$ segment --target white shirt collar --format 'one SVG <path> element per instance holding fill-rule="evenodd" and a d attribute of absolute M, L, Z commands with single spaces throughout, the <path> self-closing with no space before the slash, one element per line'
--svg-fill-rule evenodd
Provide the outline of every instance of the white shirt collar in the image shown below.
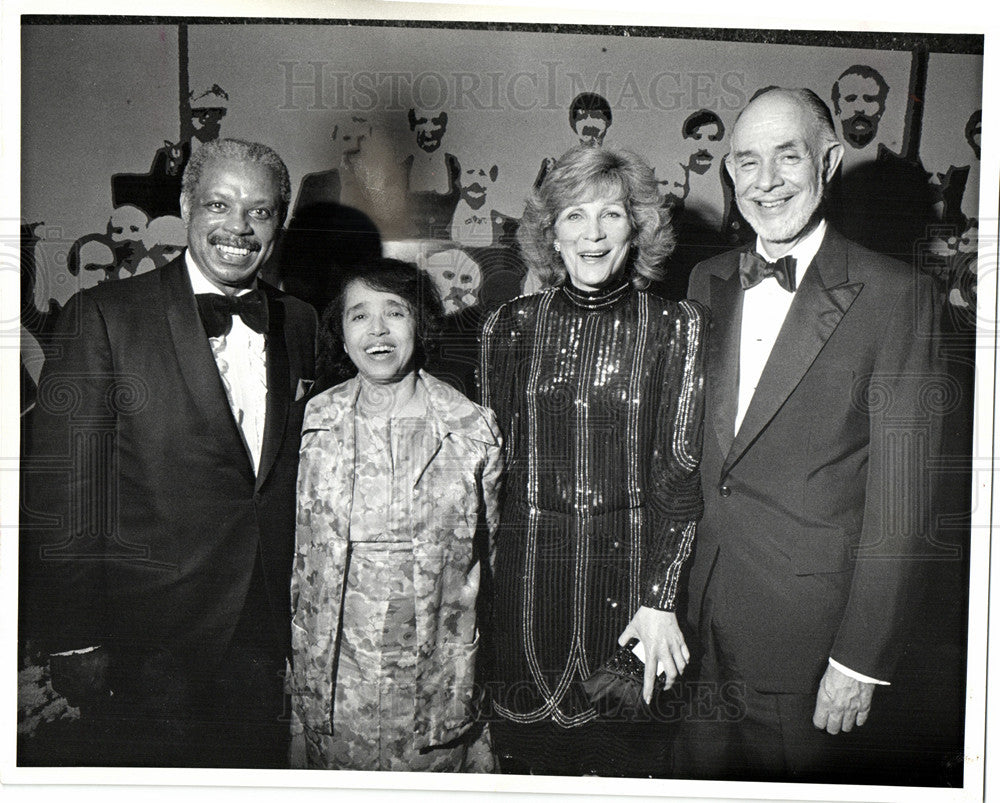
<path fill-rule="evenodd" d="M 802 278 L 818 252 L 824 238 L 827 228 L 826 220 L 821 218 L 816 227 L 805 237 L 794 245 L 787 255 L 794 257 L 797 268 L 796 286 L 800 286 Z M 756 252 L 769 261 L 773 261 L 772 257 L 768 256 L 762 246 L 759 234 L 755 246 Z"/>
<path fill-rule="evenodd" d="M 215 285 L 204 275 L 195 262 L 190 250 L 186 248 L 184 257 L 186 266 L 193 291 L 195 295 L 201 294 L 212 293 L 224 295 L 224 291 Z M 236 295 L 241 295 L 248 292 L 256 286 L 256 280 L 250 288 L 245 288 L 238 291 Z"/>

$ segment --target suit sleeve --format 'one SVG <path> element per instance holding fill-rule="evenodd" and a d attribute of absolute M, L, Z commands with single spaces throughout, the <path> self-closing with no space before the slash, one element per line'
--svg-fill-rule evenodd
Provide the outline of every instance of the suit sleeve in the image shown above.
<path fill-rule="evenodd" d="M 53 349 L 40 376 L 38 402 L 32 422 L 31 447 L 24 476 L 23 543 L 27 550 L 22 586 L 27 610 L 24 620 L 30 633 L 50 653 L 102 644 L 109 632 L 105 624 L 104 560 L 113 546 L 117 516 L 115 486 L 117 396 L 128 391 L 115 377 L 109 336 L 101 310 L 87 291 L 73 297 L 61 314 L 52 338 Z"/>
<path fill-rule="evenodd" d="M 871 376 L 856 395 L 856 403 L 866 405 L 869 419 L 869 453 L 862 529 L 847 605 L 830 655 L 835 661 L 865 676 L 889 680 L 899 649 L 899 635 L 903 619 L 913 604 L 922 560 L 931 551 L 935 525 L 933 513 L 934 461 L 940 453 L 943 415 L 949 403 L 949 380 L 936 348 L 940 305 L 927 277 L 920 276 L 907 283 L 887 312 L 886 324 L 877 341 L 879 349 Z"/>
<path fill-rule="evenodd" d="M 643 605 L 661 610 L 674 611 L 681 572 L 693 546 L 697 520 L 701 517 L 703 505 L 699 470 L 703 428 L 705 353 L 708 313 L 700 304 L 681 302 L 670 345 L 665 351 L 667 357 L 659 367 L 661 390 L 657 413 L 656 433 L 649 480 L 649 507 L 655 512 L 653 532 L 648 533 L 643 558 Z"/>

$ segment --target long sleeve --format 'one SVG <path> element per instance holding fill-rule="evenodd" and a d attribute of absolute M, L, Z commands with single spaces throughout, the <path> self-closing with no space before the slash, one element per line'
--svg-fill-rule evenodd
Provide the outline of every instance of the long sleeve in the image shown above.
<path fill-rule="evenodd" d="M 105 620 L 104 563 L 115 545 L 119 514 L 116 492 L 117 449 L 116 428 L 117 411 L 131 398 L 143 396 L 137 380 L 115 375 L 108 333 L 99 309 L 87 293 L 75 294 L 60 316 L 52 340 L 56 349 L 47 360 L 40 379 L 38 402 L 33 414 L 31 448 L 24 477 L 25 499 L 22 528 L 27 576 L 21 579 L 26 589 L 26 625 L 51 653 L 101 644 L 109 633 Z"/>
<path fill-rule="evenodd" d="M 506 419 L 504 415 L 509 409 L 509 401 L 511 394 L 498 384 L 502 377 L 509 378 L 511 374 L 510 360 L 513 348 L 514 334 L 510 325 L 509 307 L 503 306 L 494 311 L 484 322 L 480 338 L 480 355 L 477 380 L 479 391 L 479 403 L 493 411 L 496 415 L 498 425 L 504 430 Z"/>
<path fill-rule="evenodd" d="M 861 536 L 849 596 L 830 657 L 852 670 L 873 678 L 890 679 L 900 640 L 894 638 L 912 602 L 915 582 L 923 564 L 920 553 L 933 553 L 934 525 L 933 511 L 934 463 L 940 453 L 943 411 L 949 396 L 948 378 L 935 349 L 939 306 L 925 276 L 905 284 L 887 310 L 886 322 L 873 372 L 856 401 L 867 409 L 869 420 L 869 453 Z"/>
<path fill-rule="evenodd" d="M 691 302 L 682 302 L 677 306 L 680 312 L 672 328 L 671 341 L 664 350 L 665 357 L 659 367 L 661 392 L 650 478 L 649 504 L 657 514 L 647 540 L 647 553 L 644 557 L 643 604 L 661 610 L 674 610 L 681 571 L 690 554 L 703 506 L 699 468 L 703 433 L 705 356 L 708 312 L 701 305 Z"/>
<path fill-rule="evenodd" d="M 487 447 L 487 454 L 481 478 L 483 500 L 484 516 L 489 542 L 489 556 L 491 568 L 493 566 L 500 513 L 499 501 L 502 479 L 503 463 L 502 459 L 503 445 L 503 437 L 496 424 L 495 419 L 491 414 L 489 422 L 490 427 L 497 439 L 496 445 Z"/>

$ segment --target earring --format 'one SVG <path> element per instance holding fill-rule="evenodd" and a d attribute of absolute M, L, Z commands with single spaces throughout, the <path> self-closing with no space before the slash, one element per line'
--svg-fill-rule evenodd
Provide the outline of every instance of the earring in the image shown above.
<path fill-rule="evenodd" d="M 561 251 L 561 248 L 560 243 L 556 241 L 553 244 L 554 249 L 557 253 Z"/>

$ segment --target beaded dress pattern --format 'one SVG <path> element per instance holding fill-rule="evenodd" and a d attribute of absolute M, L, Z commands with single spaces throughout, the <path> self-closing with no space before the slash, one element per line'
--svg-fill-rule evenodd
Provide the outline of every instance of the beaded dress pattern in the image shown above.
<path fill-rule="evenodd" d="M 501 716 L 522 724 L 550 719 L 565 727 L 581 725 L 597 717 L 579 684 L 614 652 L 618 636 L 641 605 L 673 611 L 682 567 L 691 550 L 702 503 L 698 466 L 702 432 L 706 310 L 695 302 L 670 302 L 626 284 L 588 294 L 568 285 L 510 301 L 493 313 L 484 325 L 480 368 L 483 404 L 494 410 L 505 439 L 505 482 L 496 552 L 494 707 Z"/>

